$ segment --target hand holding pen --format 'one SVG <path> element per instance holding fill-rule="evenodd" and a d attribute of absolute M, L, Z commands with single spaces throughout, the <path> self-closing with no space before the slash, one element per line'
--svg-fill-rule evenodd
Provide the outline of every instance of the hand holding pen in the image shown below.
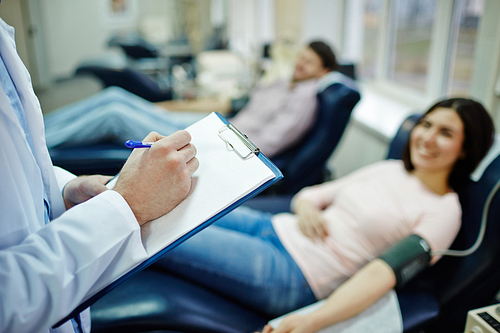
<path fill-rule="evenodd" d="M 198 169 L 199 163 L 196 157 L 196 148 L 190 143 L 191 139 L 189 132 L 183 130 L 166 137 L 154 132 L 150 133 L 141 143 L 144 149 L 135 149 L 132 153 L 121 171 L 114 189 L 122 195 L 128 203 L 140 224 L 157 218 L 167 213 L 180 203 L 188 194 L 191 190 L 192 174 Z"/>

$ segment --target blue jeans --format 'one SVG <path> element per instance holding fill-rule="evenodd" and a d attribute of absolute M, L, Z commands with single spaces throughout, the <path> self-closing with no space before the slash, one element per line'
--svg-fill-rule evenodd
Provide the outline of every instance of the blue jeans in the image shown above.
<path fill-rule="evenodd" d="M 129 139 L 142 140 L 150 131 L 155 131 L 163 135 L 169 135 L 188 126 L 207 115 L 199 112 L 170 112 L 159 108 L 152 103 L 118 87 L 110 87 L 90 97 L 63 107 L 48 114 L 44 119 L 45 125 L 46 143 L 49 149 L 60 145 L 72 146 L 87 145 L 107 141 L 112 141 L 122 143 Z"/>
<path fill-rule="evenodd" d="M 275 316 L 283 314 L 316 301 L 315 297 L 298 266 L 282 245 L 272 226 L 271 219 L 272 215 L 244 207 L 240 207 L 219 220 L 215 223 L 172 250 L 157 262 L 161 267 L 178 275 L 214 290 L 249 306 Z"/>

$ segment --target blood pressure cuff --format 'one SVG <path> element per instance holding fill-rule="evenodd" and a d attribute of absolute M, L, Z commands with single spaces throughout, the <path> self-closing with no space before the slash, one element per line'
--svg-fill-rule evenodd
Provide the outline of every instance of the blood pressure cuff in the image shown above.
<path fill-rule="evenodd" d="M 428 266 L 431 259 L 430 248 L 427 242 L 419 236 L 415 235 L 412 235 L 402 240 L 390 248 L 380 256 L 380 259 L 384 260 L 393 270 L 397 279 L 396 288 L 401 288 L 414 277 Z"/>

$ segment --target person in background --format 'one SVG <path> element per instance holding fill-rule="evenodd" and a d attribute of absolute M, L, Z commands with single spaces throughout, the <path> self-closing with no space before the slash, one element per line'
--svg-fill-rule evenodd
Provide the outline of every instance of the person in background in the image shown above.
<path fill-rule="evenodd" d="M 299 53 L 292 79 L 280 79 L 268 85 L 258 87 L 252 92 L 249 102 L 229 121 L 251 139 L 268 157 L 272 157 L 298 142 L 307 132 L 312 125 L 315 118 L 319 80 L 327 74 L 336 70 L 338 66 L 335 54 L 328 45 L 320 41 L 313 41 Z M 105 140 L 111 140 L 121 143 L 128 139 L 140 139 L 152 130 L 167 134 L 186 127 L 207 114 L 197 112 L 193 113 L 183 112 L 167 112 L 147 101 L 120 88 L 111 87 L 96 95 L 48 114 L 45 118 L 47 144 L 49 148 L 93 143 Z M 168 109 L 175 101 L 168 101 L 158 104 Z M 190 107 L 189 101 L 184 106 L 188 111 Z M 350 79 L 336 72 L 346 81 Z M 211 111 L 212 105 L 207 105 L 207 111 Z"/>
<path fill-rule="evenodd" d="M 237 209 L 222 218 L 203 232 L 193 237 L 160 259 L 156 264 L 165 270 L 213 290 L 270 316 L 278 316 L 322 299 L 328 298 L 322 308 L 305 316 L 289 315 L 274 332 L 314 332 L 362 312 L 396 286 L 396 277 L 390 266 L 379 257 L 388 249 L 409 237 L 417 237 L 426 241 L 432 251 L 447 250 L 461 227 L 461 208 L 456 190 L 464 182 L 490 149 L 494 136 L 494 126 L 490 116 L 481 104 L 470 99 L 452 98 L 437 102 L 424 114 L 413 129 L 402 160 L 384 160 L 358 170 L 342 178 L 304 189 L 292 198 L 291 213 L 273 215 L 243 207 Z M 429 264 L 434 264 L 440 257 L 433 255 Z"/>
<path fill-rule="evenodd" d="M 152 132 L 144 140 L 156 142 L 149 150 L 134 150 L 127 161 L 113 190 L 107 190 L 105 185 L 111 177 L 97 175 L 77 177 L 64 170 L 53 166 L 45 143 L 42 113 L 39 102 L 34 93 L 28 71 L 17 54 L 13 28 L 0 19 L 0 164 L 0 332 L 90 332 L 90 317 L 88 309 L 56 329 L 50 328 L 68 314 L 90 295 L 104 286 L 110 274 L 123 273 L 148 257 L 140 236 L 140 225 L 168 213 L 187 196 L 191 187 L 191 176 L 198 167 L 195 148 L 187 131 L 178 131 L 167 138 Z"/>
<path fill-rule="evenodd" d="M 247 105 L 231 119 L 231 123 L 248 136 L 267 156 L 272 157 L 298 142 L 313 124 L 317 103 L 317 95 L 319 84 L 319 79 L 338 68 L 336 56 L 328 45 L 321 41 L 314 41 L 302 50 L 297 60 L 292 80 L 278 80 L 269 85 L 255 88 Z"/>

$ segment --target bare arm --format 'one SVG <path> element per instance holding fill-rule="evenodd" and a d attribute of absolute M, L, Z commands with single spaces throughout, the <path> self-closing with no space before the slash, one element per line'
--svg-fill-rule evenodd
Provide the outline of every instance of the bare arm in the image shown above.
<path fill-rule="evenodd" d="M 396 285 L 396 278 L 391 268 L 382 259 L 374 259 L 343 284 L 329 296 L 324 305 L 316 311 L 306 315 L 292 315 L 287 317 L 277 329 L 273 330 L 267 325 L 263 332 L 284 333 L 312 333 L 354 316 L 362 312 L 368 308 Z"/>

